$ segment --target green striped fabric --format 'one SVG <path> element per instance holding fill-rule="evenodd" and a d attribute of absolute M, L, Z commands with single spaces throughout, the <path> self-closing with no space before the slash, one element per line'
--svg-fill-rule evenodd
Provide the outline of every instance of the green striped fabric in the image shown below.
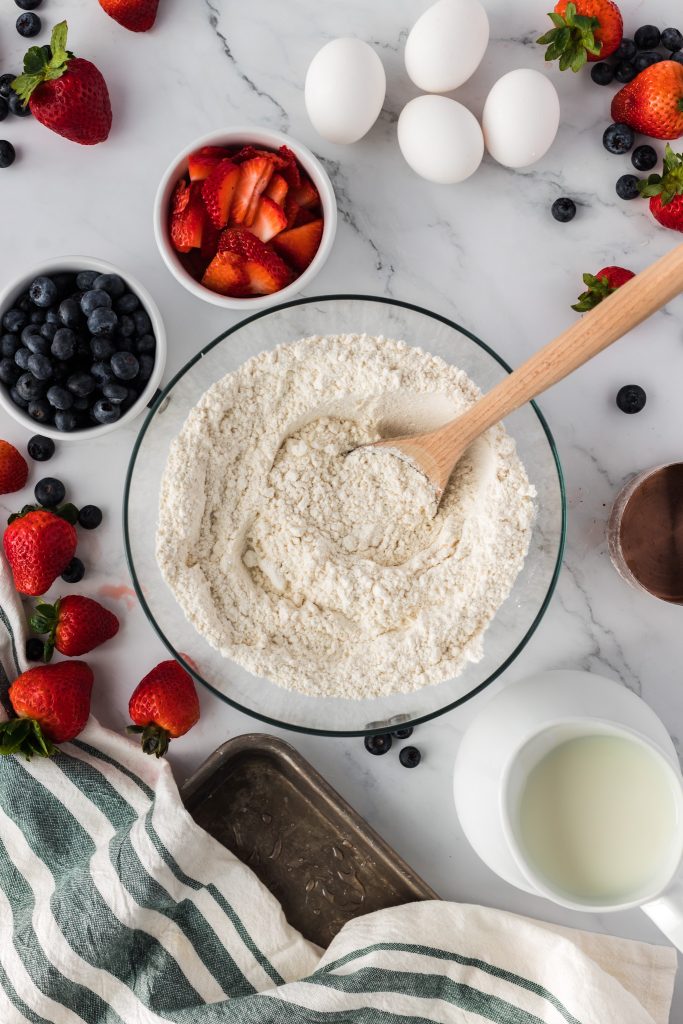
<path fill-rule="evenodd" d="M 351 922 L 324 953 L 289 927 L 278 904 L 248 868 L 196 826 L 182 807 L 169 765 L 141 755 L 136 745 L 91 721 L 82 736 L 49 761 L 0 758 L 0 1024 L 302 1024 L 612 1024 L 664 1024 L 664 1019 L 604 963 L 612 940 L 606 940 L 603 960 L 588 955 L 568 934 L 555 934 L 539 924 L 481 908 L 435 902 L 385 911 Z M 0 682 L 23 668 L 22 618 L 6 590 L 0 617 Z M 651 992 L 672 980 L 671 960 L 653 955 L 647 982 Z M 618 952 L 627 974 L 630 957 L 644 975 L 640 945 L 620 942 Z"/>

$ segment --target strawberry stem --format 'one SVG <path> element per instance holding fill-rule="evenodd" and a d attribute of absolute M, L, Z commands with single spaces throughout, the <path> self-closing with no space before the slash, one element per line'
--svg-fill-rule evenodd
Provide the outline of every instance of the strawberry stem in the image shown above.
<path fill-rule="evenodd" d="M 32 94 L 38 86 L 44 82 L 58 79 L 67 71 L 69 60 L 75 55 L 66 49 L 67 35 L 67 21 L 62 21 L 53 28 L 50 47 L 31 46 L 24 57 L 24 72 L 12 81 L 11 86 L 26 106 Z"/>
<path fill-rule="evenodd" d="M 569 68 L 574 72 L 578 72 L 586 63 L 588 54 L 598 56 L 601 51 L 601 45 L 595 41 L 595 31 L 600 28 L 600 21 L 596 18 L 577 14 L 576 4 L 568 3 L 563 16 L 555 12 L 548 13 L 554 27 L 535 41 L 540 44 L 544 44 L 548 46 L 545 56 L 546 61 L 559 60 L 559 68 L 563 71 Z"/>
<path fill-rule="evenodd" d="M 55 635 L 59 617 L 60 601 L 59 599 L 52 605 L 42 602 L 38 602 L 29 620 L 31 628 L 36 634 L 49 634 L 44 642 L 42 659 L 45 664 L 50 663 L 55 646 Z"/>
<path fill-rule="evenodd" d="M 17 717 L 0 724 L 0 756 L 6 756 L 20 752 L 28 761 L 33 756 L 51 757 L 55 754 L 58 748 L 48 739 L 44 735 L 38 721 L 29 718 Z"/>
<path fill-rule="evenodd" d="M 171 737 L 168 731 L 162 727 L 153 723 L 144 726 L 136 725 L 129 725 L 126 730 L 132 734 L 141 734 L 141 749 L 147 754 L 154 755 L 158 758 L 164 756 L 168 748 Z"/>

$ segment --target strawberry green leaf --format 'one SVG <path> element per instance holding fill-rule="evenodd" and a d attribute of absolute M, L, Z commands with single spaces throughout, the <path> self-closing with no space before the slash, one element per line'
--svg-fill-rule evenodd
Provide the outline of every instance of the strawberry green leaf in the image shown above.
<path fill-rule="evenodd" d="M 563 28 L 565 24 L 565 20 L 562 16 L 555 12 L 550 12 L 548 15 L 556 28 Z"/>
<path fill-rule="evenodd" d="M 59 517 L 74 525 L 78 522 L 79 510 L 73 503 L 65 503 L 57 508 L 55 512 Z"/>
<path fill-rule="evenodd" d="M 65 20 L 54 27 L 51 42 L 49 60 L 43 47 L 31 47 L 25 56 L 23 73 L 12 81 L 11 86 L 26 106 L 34 90 L 45 81 L 54 80 L 60 77 L 67 71 L 69 61 L 74 55 L 66 50 L 67 24 Z"/>

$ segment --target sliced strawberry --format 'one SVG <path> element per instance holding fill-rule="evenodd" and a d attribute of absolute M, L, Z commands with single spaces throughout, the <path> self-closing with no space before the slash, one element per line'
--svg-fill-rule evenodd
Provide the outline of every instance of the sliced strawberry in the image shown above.
<path fill-rule="evenodd" d="M 190 189 L 185 179 L 181 178 L 176 185 L 171 200 L 171 213 L 181 213 L 188 205 L 190 198 Z"/>
<path fill-rule="evenodd" d="M 298 207 L 298 209 L 292 225 L 288 225 L 288 227 L 298 227 L 318 219 L 318 216 L 310 210 L 304 207 Z"/>
<path fill-rule="evenodd" d="M 277 252 L 299 271 L 303 271 L 310 263 L 318 249 L 323 234 L 323 219 L 318 219 L 299 227 L 291 229 L 280 234 L 273 240 L 273 245 Z"/>
<path fill-rule="evenodd" d="M 249 283 L 249 292 L 256 295 L 270 294 L 283 288 L 292 280 L 292 274 L 286 264 L 273 253 L 268 251 L 266 257 L 258 260 L 246 260 L 245 269 Z"/>
<path fill-rule="evenodd" d="M 204 228 L 207 220 L 205 207 L 201 197 L 201 183 L 193 183 L 189 188 L 189 200 L 183 208 L 172 213 L 170 227 L 171 241 L 178 252 L 187 252 L 192 248 L 197 248 L 201 247 Z"/>
<path fill-rule="evenodd" d="M 301 207 L 293 198 L 290 190 L 285 200 L 284 208 L 287 219 L 287 227 L 290 228 L 294 226 Z"/>
<path fill-rule="evenodd" d="M 223 295 L 238 296 L 246 296 L 249 292 L 249 281 L 245 269 L 245 257 L 233 252 L 223 251 L 216 254 L 208 266 L 202 278 L 202 284 L 208 288 Z"/>
<path fill-rule="evenodd" d="M 292 194 L 294 199 L 300 206 L 311 207 L 318 205 L 320 202 L 320 197 L 315 187 L 309 179 L 305 177 L 299 186 L 293 189 Z"/>
<path fill-rule="evenodd" d="M 179 252 L 178 257 L 185 270 L 189 273 L 192 278 L 200 282 L 207 265 L 208 261 L 202 254 L 200 249 L 194 248 L 186 252 Z"/>
<path fill-rule="evenodd" d="M 188 156 L 188 166 L 190 181 L 196 181 L 205 180 L 220 161 L 229 157 L 229 151 L 222 147 L 205 146 L 201 148 Z"/>
<path fill-rule="evenodd" d="M 230 220 L 232 224 L 245 224 L 249 226 L 254 220 L 259 199 L 269 182 L 273 172 L 273 163 L 270 155 L 255 157 L 240 165 L 240 176 L 231 211 Z"/>
<path fill-rule="evenodd" d="M 289 187 L 287 182 L 282 175 L 278 173 L 274 173 L 263 195 L 268 197 L 281 206 L 283 206 Z"/>
<path fill-rule="evenodd" d="M 243 163 L 258 157 L 266 157 L 272 161 L 274 168 L 278 169 L 286 166 L 288 162 L 286 158 L 272 151 L 255 147 L 249 144 L 243 147 L 236 152 L 232 158 L 236 163 Z"/>
<path fill-rule="evenodd" d="M 250 229 L 256 237 L 265 243 L 287 227 L 287 218 L 282 207 L 270 198 L 263 195 L 259 202 L 256 216 Z"/>
<path fill-rule="evenodd" d="M 300 186 L 301 180 L 301 175 L 298 163 L 294 154 L 287 146 L 283 145 L 278 149 L 278 154 L 285 162 L 282 168 L 282 174 L 285 179 L 291 188 Z"/>
<path fill-rule="evenodd" d="M 225 227 L 236 192 L 240 178 L 240 168 L 228 158 L 220 161 L 202 184 L 202 196 L 212 223 L 219 229 Z"/>

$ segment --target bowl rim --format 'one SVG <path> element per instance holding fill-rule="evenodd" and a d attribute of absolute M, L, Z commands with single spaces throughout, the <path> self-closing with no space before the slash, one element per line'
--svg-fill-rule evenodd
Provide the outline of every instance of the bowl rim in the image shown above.
<path fill-rule="evenodd" d="M 176 154 L 163 173 L 155 195 L 153 210 L 153 222 L 156 244 L 166 266 L 176 280 L 195 297 L 224 309 L 235 310 L 247 313 L 273 306 L 298 293 L 312 281 L 328 259 L 336 236 L 337 220 L 336 197 L 329 176 L 319 159 L 303 144 L 278 130 L 254 126 L 239 126 L 216 129 L 195 139 Z M 317 252 L 309 265 L 291 284 L 270 295 L 241 298 L 222 295 L 207 288 L 197 281 L 182 267 L 168 237 L 167 216 L 172 186 L 183 172 L 183 166 L 191 153 L 202 146 L 221 144 L 237 143 L 263 145 L 276 148 L 282 145 L 288 146 L 313 180 L 320 194 L 323 208 L 323 233 Z"/>
<path fill-rule="evenodd" d="M 75 442 L 99 437 L 129 423 L 138 416 L 157 394 L 165 367 L 167 355 L 167 342 L 165 329 L 159 308 L 148 290 L 136 276 L 101 258 L 77 255 L 68 255 L 60 257 L 53 257 L 38 264 L 28 271 L 17 276 L 0 290 L 0 320 L 4 314 L 8 303 L 24 290 L 36 276 L 57 272 L 77 272 L 81 270 L 97 270 L 101 273 L 114 273 L 122 278 L 137 295 L 152 322 L 156 341 L 155 363 L 151 376 L 136 402 L 115 423 L 98 425 L 71 432 L 61 431 L 51 425 L 41 424 L 31 419 L 26 412 L 11 401 L 5 385 L 0 383 L 0 407 L 26 429 L 60 441 Z"/>
<path fill-rule="evenodd" d="M 362 737 L 387 733 L 386 723 L 377 728 L 331 730 L 298 725 L 273 718 L 246 706 L 213 686 L 197 670 L 173 645 L 157 622 L 148 605 L 134 565 L 130 538 L 131 528 L 128 513 L 129 498 L 136 461 L 145 435 L 155 415 L 178 381 L 207 353 L 245 325 L 287 308 L 334 300 L 358 300 L 402 307 L 435 319 L 461 333 L 490 355 L 509 374 L 513 369 L 496 351 L 466 328 L 449 318 L 419 305 L 385 296 L 356 293 L 330 293 L 296 299 L 259 311 L 231 326 L 193 355 L 175 374 L 153 401 L 135 440 L 130 456 L 123 489 L 122 518 L 125 556 L 134 589 L 146 618 L 172 656 L 194 679 L 231 707 L 267 725 L 300 734 L 336 737 Z M 561 570 L 567 535 L 567 501 L 565 480 L 556 443 L 547 421 L 536 402 L 532 400 L 529 404 L 535 412 L 549 445 L 558 477 L 561 511 L 560 536 L 554 569 L 546 593 L 537 613 L 523 637 L 502 663 L 484 680 L 466 694 L 431 712 L 400 723 L 401 727 L 416 726 L 444 715 L 481 693 L 509 667 L 526 646 L 541 622 L 553 596 Z"/>

